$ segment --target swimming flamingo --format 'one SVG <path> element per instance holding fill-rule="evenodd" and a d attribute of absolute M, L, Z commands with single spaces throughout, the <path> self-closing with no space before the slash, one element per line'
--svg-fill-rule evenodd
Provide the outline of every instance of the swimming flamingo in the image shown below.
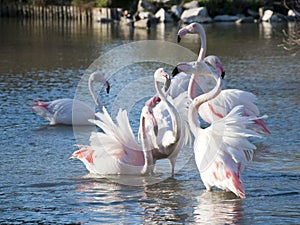
<path fill-rule="evenodd" d="M 142 110 L 140 119 L 141 141 L 141 146 L 136 141 L 128 119 L 127 112 L 128 111 L 120 109 L 116 117 L 116 124 L 112 119 L 104 107 L 102 108 L 102 112 L 95 113 L 98 119 L 93 121 L 97 126 L 101 128 L 104 132 L 92 132 L 90 139 L 90 146 L 78 146 L 81 148 L 72 154 L 71 158 L 76 158 L 82 161 L 91 174 L 124 174 L 139 175 L 152 173 L 154 168 L 154 163 L 152 155 L 152 150 L 158 147 L 152 145 L 154 142 L 148 141 L 146 134 L 145 123 L 151 121 L 152 132 L 157 133 L 157 123 L 153 115 L 152 107 L 153 109 L 159 100 L 156 96 L 146 103 Z"/>
<path fill-rule="evenodd" d="M 244 105 L 244 115 L 253 116 L 259 116 L 259 112 L 258 108 L 255 104 L 256 96 L 252 93 L 236 89 L 225 89 L 217 97 L 210 101 L 206 102 L 199 107 L 199 113 L 202 119 L 209 123 L 217 119 L 222 118 L 228 114 L 235 106 L 240 105 Z M 196 84 L 200 85 L 204 92 L 207 92 L 207 89 L 204 84 L 199 81 L 198 75 L 204 71 L 208 71 L 209 70 L 203 62 L 206 51 L 206 38 L 205 31 L 202 25 L 198 23 L 192 23 L 185 27 L 184 27 L 179 30 L 178 35 L 179 40 L 188 33 L 199 34 L 201 42 L 201 46 L 199 54 L 197 61 L 188 63 L 179 63 L 172 72 L 174 77 L 178 72 L 180 76 L 181 72 L 191 74 L 191 81 L 188 90 L 189 96 L 192 100 L 196 95 Z M 219 73 L 210 73 L 215 75 L 214 77 L 215 81 L 219 76 L 224 77 L 224 70 L 222 66 L 221 62 L 218 57 L 214 56 L 209 56 L 206 61 L 214 67 Z M 263 119 L 257 119 L 252 127 L 254 129 L 256 129 L 263 133 L 271 134 Z"/>
<path fill-rule="evenodd" d="M 59 99 L 47 102 L 36 100 L 32 108 L 33 111 L 47 120 L 50 121 L 50 125 L 60 124 L 69 125 L 93 125 L 87 120 L 95 118 L 95 114 L 94 110 L 88 105 L 80 100 L 67 98 L 62 98 L 64 99 Z M 108 82 L 103 80 L 103 76 L 99 76 L 97 71 L 90 75 L 89 84 L 90 92 L 98 108 L 102 108 L 99 103 L 92 87 L 93 80 L 96 80 L 104 83 L 107 93 L 109 93 L 110 85 Z M 76 114 L 71 113 L 76 110 Z"/>
<path fill-rule="evenodd" d="M 247 163 L 252 160 L 253 155 L 253 151 L 257 148 L 246 139 L 249 137 L 259 137 L 259 135 L 255 132 L 246 128 L 247 125 L 257 118 L 255 117 L 246 117 L 242 116 L 243 106 L 235 106 L 224 118 L 213 121 L 209 128 L 203 129 L 200 126 L 200 122 L 198 119 L 198 108 L 204 103 L 216 97 L 221 91 L 222 78 L 218 77 L 216 86 L 210 92 L 201 95 L 193 99 L 189 109 L 188 115 L 190 127 L 195 137 L 194 146 L 194 151 L 196 163 L 202 180 L 207 190 L 211 191 L 213 186 L 227 191 L 231 191 L 241 198 L 245 198 L 245 193 L 241 184 L 241 174 Z"/>

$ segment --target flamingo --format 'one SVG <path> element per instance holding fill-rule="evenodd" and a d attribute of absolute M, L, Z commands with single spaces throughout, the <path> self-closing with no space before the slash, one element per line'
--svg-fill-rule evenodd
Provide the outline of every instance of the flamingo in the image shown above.
<path fill-rule="evenodd" d="M 246 198 L 245 193 L 241 183 L 241 174 L 247 163 L 253 159 L 253 151 L 257 148 L 249 142 L 248 137 L 260 137 L 259 134 L 246 128 L 246 126 L 256 120 L 256 117 L 249 117 L 242 116 L 242 113 L 244 106 L 235 106 L 226 116 L 221 119 L 213 121 L 211 125 L 205 129 L 200 128 L 200 122 L 198 119 L 198 108 L 206 102 L 214 98 L 220 94 L 222 81 L 221 77 L 218 77 L 216 86 L 209 92 L 201 95 L 193 99 L 189 107 L 188 118 L 191 130 L 195 137 L 194 146 L 194 150 L 195 160 L 202 180 L 207 190 L 211 191 L 214 186 L 221 189 L 232 192 L 241 198 Z"/>
<path fill-rule="evenodd" d="M 184 91 L 188 90 L 188 94 L 191 99 L 195 97 L 208 91 L 208 88 L 206 84 L 207 80 L 207 77 L 194 77 L 193 75 L 182 72 L 177 71 L 175 67 L 172 73 L 173 77 L 171 85 L 168 90 L 168 94 L 174 98 Z M 181 41 L 182 37 L 189 33 L 195 34 L 199 34 L 201 38 L 201 46 L 199 54 L 197 61 L 204 61 L 208 65 L 207 69 L 211 72 L 219 73 L 219 75 L 224 79 L 225 73 L 221 61 L 218 56 L 212 55 L 205 57 L 206 51 L 206 37 L 204 28 L 200 24 L 196 23 L 193 23 L 189 25 L 182 28 L 178 31 L 178 43 Z M 193 83 L 189 83 L 190 79 L 192 79 Z M 189 88 L 189 84 L 191 85 Z"/>
<path fill-rule="evenodd" d="M 175 165 L 178 154 L 183 145 L 187 143 L 189 139 L 189 132 L 188 123 L 185 124 L 184 118 L 185 114 L 187 118 L 187 106 L 185 107 L 184 105 L 187 101 L 185 92 L 174 99 L 170 96 L 166 96 L 167 94 L 163 92 L 160 87 L 159 83 L 163 83 L 165 87 L 168 87 L 170 82 L 171 82 L 170 75 L 166 72 L 164 68 L 160 68 L 155 71 L 154 75 L 155 85 L 156 91 L 161 101 L 153 110 L 154 114 L 158 124 L 158 132 L 156 142 L 159 148 L 155 152 L 155 160 L 157 160 L 165 158 L 169 159 L 171 166 L 171 173 L 173 178 L 175 171 Z"/>
<path fill-rule="evenodd" d="M 182 37 L 188 33 L 199 34 L 201 42 L 201 46 L 199 54 L 197 61 L 188 63 L 179 63 L 174 69 L 172 73 L 174 77 L 178 72 L 180 76 L 181 72 L 189 74 L 191 73 L 191 82 L 189 82 L 189 86 L 188 90 L 189 96 L 192 100 L 196 95 L 196 84 L 198 84 L 204 92 L 207 92 L 207 89 L 204 84 L 200 83 L 198 76 L 201 72 L 206 71 L 210 74 L 209 70 L 203 62 L 206 62 L 218 71 L 216 72 L 212 72 L 215 76 L 214 77 L 215 81 L 220 75 L 223 79 L 225 74 L 225 73 L 220 60 L 217 56 L 208 56 L 204 61 L 204 57 L 206 52 L 206 38 L 205 31 L 202 25 L 198 23 L 192 23 L 187 26 L 179 30 L 178 35 L 178 40 L 181 40 Z M 236 89 L 225 89 L 217 97 L 210 101 L 206 102 L 199 107 L 199 114 L 203 120 L 209 123 L 217 119 L 223 118 L 225 116 L 237 105 L 244 105 L 244 115 L 253 116 L 259 116 L 259 110 L 255 103 L 257 99 L 255 95 L 249 92 L 244 91 Z M 271 134 L 271 132 L 266 125 L 263 119 L 257 119 L 254 125 L 251 125 L 253 129 L 257 129 L 259 132 Z M 224 86 L 221 88 L 224 89 Z"/>
<path fill-rule="evenodd" d="M 153 145 L 153 141 L 148 141 L 146 134 L 146 121 L 151 121 L 152 132 L 156 135 L 157 129 L 157 123 L 155 118 L 154 118 L 152 109 L 160 101 L 158 97 L 154 97 L 145 104 L 142 110 L 140 118 L 141 142 L 142 142 L 140 146 L 136 141 L 133 132 L 128 120 L 127 111 L 120 109 L 116 117 L 116 122 L 115 124 L 103 105 L 101 112 L 96 113 L 98 120 L 93 121 L 97 126 L 101 128 L 104 132 L 92 132 L 90 139 L 90 146 L 78 146 L 81 148 L 74 152 L 70 158 L 76 158 L 82 161 L 90 173 L 97 174 L 126 174 L 135 175 L 150 174 L 153 172 L 154 164 L 152 150 L 158 147 Z"/>
<path fill-rule="evenodd" d="M 97 132 L 91 134 L 91 142 L 90 146 L 80 146 L 80 149 L 74 152 L 71 158 L 78 158 L 85 164 L 87 169 L 92 173 L 101 174 L 151 174 L 156 161 L 162 159 L 169 158 L 172 168 L 172 176 L 174 176 L 174 167 L 179 151 L 185 142 L 184 135 L 181 135 L 182 129 L 182 121 L 176 109 L 168 100 L 159 86 L 160 81 L 167 85 L 171 77 L 161 68 L 154 72 L 155 86 L 159 97 L 155 96 L 148 101 L 143 108 L 140 119 L 139 138 L 141 141 L 141 146 L 136 142 L 131 128 L 128 119 L 126 110 L 120 110 L 116 118 L 116 124 L 114 123 L 104 107 L 102 107 L 102 112 L 96 114 L 99 120 L 92 121 L 105 132 L 103 133 Z M 159 127 L 157 120 L 159 120 Z"/>
<path fill-rule="evenodd" d="M 203 120 L 210 124 L 214 121 L 225 117 L 234 107 L 239 105 L 243 105 L 243 116 L 256 116 L 257 118 L 249 127 L 261 133 L 266 133 L 271 134 L 271 132 L 266 125 L 263 119 L 267 118 L 267 116 L 262 117 L 258 118 L 260 113 L 258 108 L 255 103 L 257 99 L 255 95 L 249 92 L 236 89 L 226 89 L 221 91 L 221 93 L 215 98 L 202 104 L 198 109 L 199 114 Z M 181 63 L 177 65 L 177 71 L 184 71 L 195 75 L 199 75 L 203 74 L 204 68 L 203 62 L 192 62 L 188 63 Z M 217 79 L 221 76 L 217 76 L 214 72 L 214 79 Z"/>
<path fill-rule="evenodd" d="M 94 110 L 88 105 L 80 100 L 67 98 L 59 99 L 47 102 L 36 100 L 32 108 L 33 111 L 47 120 L 50 121 L 50 125 L 60 124 L 69 125 L 93 125 L 87 120 L 95 118 L 95 114 Z M 93 89 L 92 84 L 94 81 L 98 81 L 103 82 L 106 89 L 107 93 L 109 93 L 110 85 L 108 81 L 104 81 L 100 73 L 97 71 L 90 75 L 89 80 L 89 86 L 90 92 L 98 108 L 102 108 L 99 102 Z M 76 114 L 71 113 L 76 110 Z"/>

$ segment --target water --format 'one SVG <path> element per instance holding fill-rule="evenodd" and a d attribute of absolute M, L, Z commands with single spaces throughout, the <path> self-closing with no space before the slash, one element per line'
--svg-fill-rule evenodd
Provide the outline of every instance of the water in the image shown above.
<path fill-rule="evenodd" d="M 8 20 L 0 20 L 0 47 L 1 129 L 0 174 L 1 178 L 0 195 L 0 223 L 7 224 L 41 223 L 52 224 L 88 223 L 92 224 L 121 222 L 131 224 L 156 223 L 183 224 L 181 223 L 201 224 L 300 224 L 300 186 L 299 99 L 299 56 L 278 47 L 282 40 L 282 29 L 288 29 L 285 24 L 274 25 L 250 24 L 239 26 L 232 24 L 220 24 L 206 25 L 208 40 L 208 54 L 216 54 L 221 58 L 226 71 L 227 87 L 251 91 L 259 97 L 258 105 L 262 114 L 269 114 L 267 123 L 273 134 L 257 143 L 257 149 L 254 160 L 243 173 L 244 185 L 247 198 L 242 200 L 229 193 L 217 192 L 207 193 L 204 189 L 192 157 L 173 177 L 152 185 L 132 186 L 120 184 L 118 180 L 127 178 L 121 177 L 95 177 L 88 175 L 84 166 L 80 161 L 68 159 L 76 148 L 72 145 L 87 141 L 76 139 L 72 128 L 67 126 L 49 126 L 47 121 L 31 112 L 29 103 L 35 99 L 52 100 L 64 97 L 72 98 L 85 70 L 100 56 L 122 44 L 140 40 L 164 40 L 175 43 L 178 26 L 159 27 L 149 30 L 134 30 L 117 25 L 103 24 L 88 25 L 48 23 Z M 111 77 L 112 91 L 109 95 L 101 93 L 101 98 L 110 110 L 118 97 L 118 91 L 138 77 L 143 85 L 156 68 L 163 65 L 157 63 L 139 63 L 124 68 Z M 199 45 L 198 36 L 186 36 L 181 45 L 192 50 L 197 54 Z M 138 110 L 144 102 L 140 99 L 136 104 L 137 110 L 130 109 L 130 119 L 136 132 L 138 125 L 139 114 Z M 136 90 L 128 89 L 123 98 L 133 101 L 136 95 Z M 168 176 L 169 169 L 164 174 L 159 176 Z"/>

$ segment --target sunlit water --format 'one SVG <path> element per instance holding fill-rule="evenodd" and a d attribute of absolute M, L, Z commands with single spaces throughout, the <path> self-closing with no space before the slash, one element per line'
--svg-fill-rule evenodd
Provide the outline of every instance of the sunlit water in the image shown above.
<path fill-rule="evenodd" d="M 85 71 L 93 61 L 101 55 L 119 45 L 139 40 L 164 40 L 175 43 L 178 26 L 157 27 L 148 31 L 107 24 L 81 25 L 5 20 L 0 20 L 0 47 L 1 129 L 0 174 L 1 178 L 0 195 L 0 223 L 12 223 L 16 224 L 31 223 L 67 224 L 74 223 L 121 223 L 135 224 L 160 222 L 174 224 L 188 223 L 211 224 L 300 224 L 300 181 L 299 104 L 300 72 L 299 55 L 294 56 L 278 46 L 282 40 L 282 29 L 287 29 L 286 25 L 254 24 L 238 26 L 233 24 L 222 24 L 206 25 L 208 40 L 208 54 L 216 54 L 221 58 L 226 71 L 227 87 L 251 91 L 258 96 L 258 104 L 262 114 L 269 115 L 267 123 L 273 134 L 256 143 L 257 149 L 254 160 L 244 172 L 243 177 L 247 198 L 242 200 L 229 193 L 217 192 L 207 193 L 201 181 L 192 157 L 175 176 L 149 186 L 144 177 L 136 178 L 145 184 L 141 186 L 122 185 L 118 180 L 127 179 L 123 177 L 91 177 L 80 161 L 68 159 L 76 148 L 73 144 L 79 144 L 74 135 L 72 127 L 64 126 L 49 126 L 47 121 L 31 112 L 30 105 L 33 99 L 52 100 L 65 97 L 73 98 L 78 83 Z M 111 78 L 112 88 L 109 96 L 101 92 L 101 99 L 110 111 L 116 97 L 126 82 L 145 76 L 151 76 L 156 68 L 163 66 L 152 63 L 142 63 L 125 68 Z M 186 36 L 181 45 L 197 53 L 200 43 L 197 36 Z M 144 101 L 141 100 L 129 116 L 136 133 L 138 127 L 139 111 Z M 132 99 L 136 98 L 136 90 L 128 89 L 124 98 Z M 157 177 L 169 176 L 169 169 Z"/>

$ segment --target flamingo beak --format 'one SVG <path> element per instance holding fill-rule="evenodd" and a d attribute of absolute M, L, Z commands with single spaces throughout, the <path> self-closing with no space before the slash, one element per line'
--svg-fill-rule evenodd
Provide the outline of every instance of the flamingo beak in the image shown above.
<path fill-rule="evenodd" d="M 222 71 L 221 77 L 222 77 L 223 80 L 225 76 L 225 71 Z"/>
<path fill-rule="evenodd" d="M 189 34 L 189 30 L 185 27 L 183 28 L 181 28 L 178 32 L 177 39 L 177 41 L 179 44 L 183 36 L 185 36 L 188 32 Z"/>
<path fill-rule="evenodd" d="M 180 63 L 173 69 L 172 74 L 172 76 L 175 77 L 178 73 L 182 72 L 189 73 L 193 72 L 193 64 L 191 63 Z"/>
<path fill-rule="evenodd" d="M 177 35 L 177 43 L 180 43 L 181 39 L 180 35 Z"/>
<path fill-rule="evenodd" d="M 216 63 L 217 69 L 222 79 L 224 79 L 225 76 L 225 72 L 223 67 L 221 63 L 217 63 L 217 65 Z"/>
<path fill-rule="evenodd" d="M 110 84 L 107 80 L 104 84 L 104 85 L 106 89 L 107 94 L 109 94 L 110 88 Z"/>
<path fill-rule="evenodd" d="M 180 73 L 180 72 L 177 66 L 173 69 L 172 74 L 173 78 L 174 77 L 179 73 Z"/>

